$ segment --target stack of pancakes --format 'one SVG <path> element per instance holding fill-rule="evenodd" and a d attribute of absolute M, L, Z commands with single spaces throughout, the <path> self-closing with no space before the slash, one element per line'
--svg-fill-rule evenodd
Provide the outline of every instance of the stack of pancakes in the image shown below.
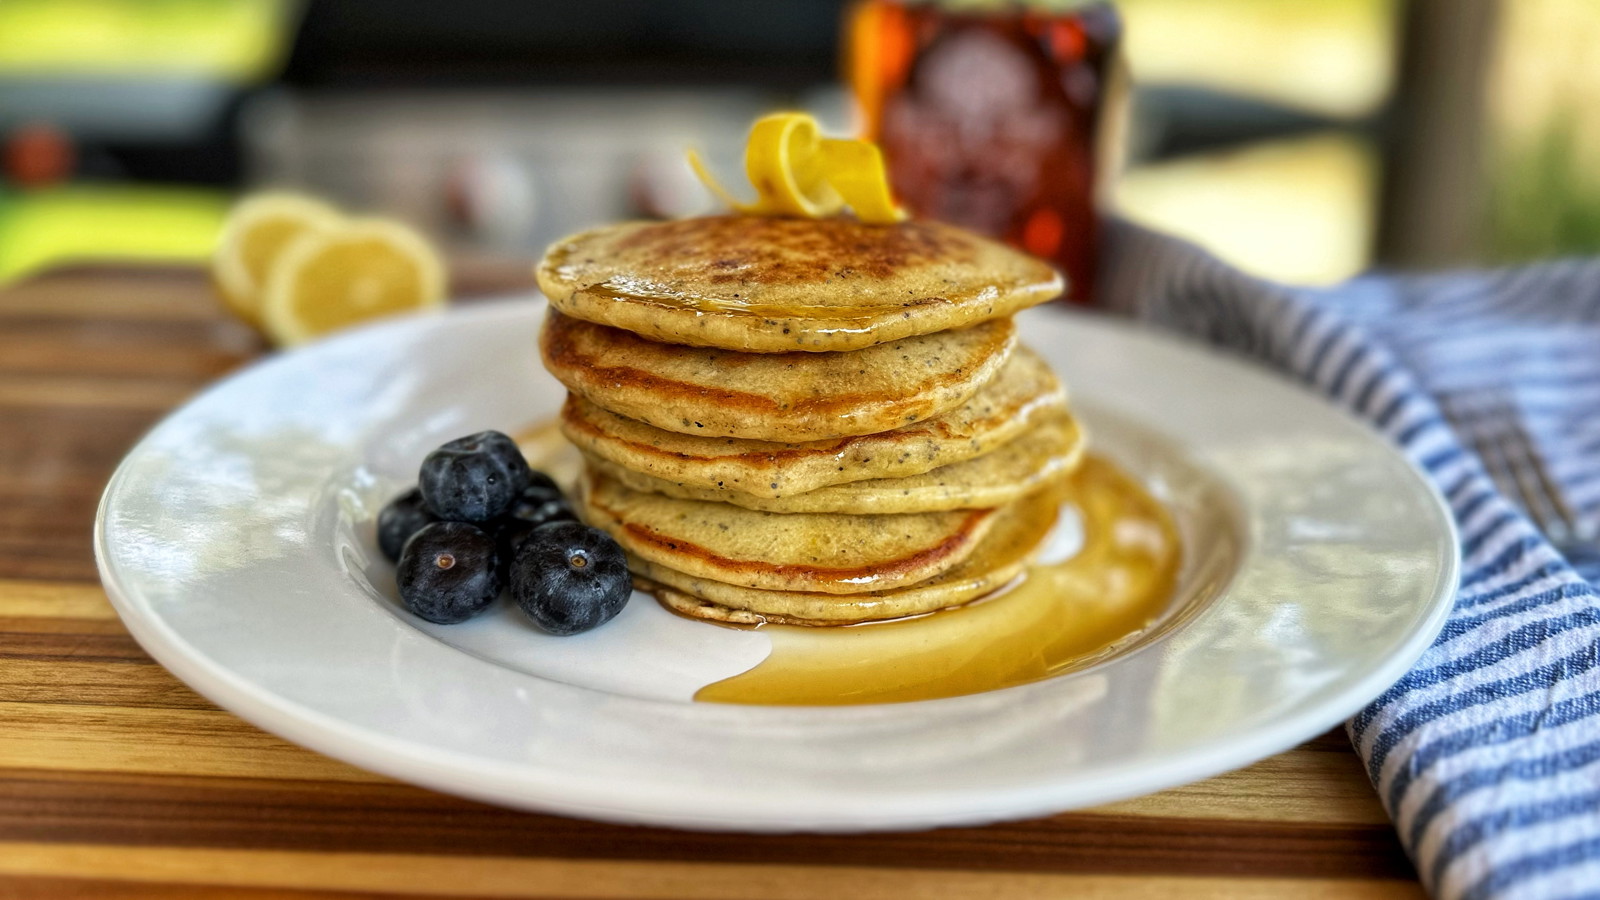
<path fill-rule="evenodd" d="M 808 220 L 725 216 L 656 223 L 628 223 L 582 233 L 552 247 L 537 274 L 552 306 L 540 343 L 546 367 L 570 390 L 560 427 L 587 460 L 579 495 L 583 518 L 611 534 L 627 550 L 637 582 L 678 613 L 725 622 L 840 625 L 930 612 L 979 598 L 1010 581 L 1026 566 L 1055 522 L 1060 481 L 1077 465 L 1084 443 L 1059 382 L 1038 356 L 1019 344 L 1012 314 L 1060 294 L 1060 276 L 1047 265 L 995 242 L 931 221 L 869 226 L 847 219 Z"/>

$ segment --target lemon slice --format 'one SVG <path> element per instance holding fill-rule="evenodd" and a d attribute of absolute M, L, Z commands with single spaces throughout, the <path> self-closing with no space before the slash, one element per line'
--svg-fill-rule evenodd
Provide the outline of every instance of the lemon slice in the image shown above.
<path fill-rule="evenodd" d="M 251 197 L 238 204 L 230 213 L 212 260 L 213 280 L 228 307 L 245 320 L 259 326 L 262 318 L 262 291 L 274 264 L 289 244 L 304 234 L 330 232 L 339 226 L 343 218 L 335 209 L 317 200 L 293 194 L 268 193 Z"/>
<path fill-rule="evenodd" d="M 353 220 L 335 232 L 309 232 L 293 240 L 273 267 L 263 293 L 263 319 L 268 335 L 281 344 L 297 344 L 357 323 L 397 313 L 438 307 L 444 304 L 444 274 L 442 264 L 431 246 L 416 231 L 386 219 Z"/>
<path fill-rule="evenodd" d="M 784 215 L 819 218 L 835 214 L 843 208 L 843 200 L 830 183 L 821 148 L 822 142 L 816 122 L 811 116 L 797 113 L 779 113 L 760 118 L 752 127 L 746 149 L 746 174 L 759 193 L 763 211 Z"/>
<path fill-rule="evenodd" d="M 693 172 L 706 188 L 729 207 L 739 212 L 749 214 L 759 214 L 761 210 L 760 198 L 754 203 L 745 203 L 740 201 L 713 176 L 697 151 L 690 148 L 686 153 L 687 160 Z"/>
<path fill-rule="evenodd" d="M 904 220 L 906 214 L 893 202 L 881 149 L 874 143 L 863 140 L 843 140 L 827 139 L 822 141 L 819 152 L 831 185 L 861 221 L 872 224 L 887 224 Z"/>
<path fill-rule="evenodd" d="M 849 206 L 861 221 L 871 224 L 889 224 L 906 218 L 893 201 L 881 151 L 871 141 L 822 139 L 815 118 L 800 112 L 775 113 L 757 120 L 748 136 L 745 158 L 746 174 L 759 195 L 754 203 L 742 203 L 712 177 L 695 151 L 688 151 L 688 161 L 697 176 L 713 194 L 740 213 L 821 218 L 834 215 Z"/>

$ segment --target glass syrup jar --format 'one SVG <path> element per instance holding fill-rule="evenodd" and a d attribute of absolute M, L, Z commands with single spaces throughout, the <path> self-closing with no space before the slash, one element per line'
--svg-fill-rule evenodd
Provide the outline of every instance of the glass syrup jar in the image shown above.
<path fill-rule="evenodd" d="M 895 196 L 912 214 L 957 224 L 1001 239 L 1059 265 L 1069 278 L 1068 298 L 1079 303 L 1092 303 L 1097 247 L 1097 196 L 1120 140 L 1125 74 L 1120 59 L 1121 19 L 1110 2 L 1023 2 L 1015 0 L 863 0 L 846 15 L 846 73 L 864 119 L 866 136 L 878 142 L 885 155 Z"/>

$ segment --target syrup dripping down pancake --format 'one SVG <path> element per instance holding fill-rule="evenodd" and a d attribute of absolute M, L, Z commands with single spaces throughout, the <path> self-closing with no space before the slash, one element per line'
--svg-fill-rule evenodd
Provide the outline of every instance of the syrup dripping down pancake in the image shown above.
<path fill-rule="evenodd" d="M 886 432 L 830 440 L 784 443 L 735 438 L 715 438 L 671 432 L 611 413 L 580 397 L 570 396 L 562 411 L 562 432 L 580 450 L 626 469 L 680 485 L 709 490 L 736 491 L 767 498 L 786 497 L 837 484 L 914 475 L 984 455 L 1025 434 L 1037 420 L 1064 407 L 1067 399 L 1059 382 L 1038 356 L 1020 346 L 997 375 L 967 402 L 946 414 Z"/>
<path fill-rule="evenodd" d="M 727 624 L 791 624 L 833 626 L 905 617 L 955 607 L 990 594 L 1015 579 L 1036 557 L 1057 522 L 1065 493 L 1065 479 L 1057 478 L 1051 484 L 999 510 L 993 527 L 966 558 L 940 575 L 919 583 L 849 595 L 836 595 L 817 592 L 761 590 L 693 575 L 647 560 L 629 557 L 638 587 L 655 595 L 664 606 L 680 614 Z"/>
<path fill-rule="evenodd" d="M 598 457 L 588 456 L 587 465 L 630 488 L 683 499 L 730 503 L 750 509 L 780 513 L 828 513 L 891 514 L 999 507 L 1032 493 L 1049 480 L 1074 470 L 1082 457 L 1086 441 L 1077 421 L 1067 412 L 1051 410 L 1020 437 L 984 455 L 912 476 L 864 480 L 820 488 L 809 492 L 773 498 L 738 491 L 709 489 L 671 482 L 625 468 Z"/>
<path fill-rule="evenodd" d="M 666 430 L 694 435 L 794 442 L 882 432 L 942 414 L 964 403 L 999 371 L 1015 345 L 1015 328 L 1009 318 L 930 335 L 920 335 L 851 352 L 758 354 L 670 345 L 644 339 L 630 332 L 577 320 L 551 309 L 540 338 L 544 366 L 568 388 L 606 410 Z"/>
<path fill-rule="evenodd" d="M 995 523 L 996 509 L 889 515 L 781 514 L 753 511 L 729 504 L 678 499 L 632 490 L 591 470 L 582 480 L 578 503 L 584 521 L 609 533 L 631 556 L 687 574 L 756 589 L 851 594 L 909 586 L 941 574 L 966 559 Z"/>

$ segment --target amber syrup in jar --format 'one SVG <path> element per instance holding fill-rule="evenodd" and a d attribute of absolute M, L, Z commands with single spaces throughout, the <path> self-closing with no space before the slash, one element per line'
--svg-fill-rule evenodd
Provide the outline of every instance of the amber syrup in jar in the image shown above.
<path fill-rule="evenodd" d="M 1120 104 L 1120 18 L 1111 3 L 866 0 L 852 9 L 847 24 L 847 74 L 861 109 L 868 136 L 883 147 L 897 199 L 915 215 L 949 222 L 1000 238 L 1059 265 L 1070 279 L 1068 296 L 1078 303 L 1091 303 L 1097 243 L 1096 198 L 1101 164 L 1110 164 L 1106 131 Z"/>

